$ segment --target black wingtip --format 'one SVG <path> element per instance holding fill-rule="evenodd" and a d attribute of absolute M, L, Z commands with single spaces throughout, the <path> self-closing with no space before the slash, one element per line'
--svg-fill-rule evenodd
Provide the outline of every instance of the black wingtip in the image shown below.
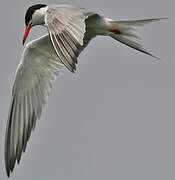
<path fill-rule="evenodd" d="M 7 176 L 9 179 L 10 175 L 10 169 L 6 169 Z"/>

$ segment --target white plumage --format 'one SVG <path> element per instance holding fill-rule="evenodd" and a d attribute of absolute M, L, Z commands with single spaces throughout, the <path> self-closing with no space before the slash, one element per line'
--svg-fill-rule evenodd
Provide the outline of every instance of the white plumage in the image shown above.
<path fill-rule="evenodd" d="M 40 117 L 42 109 L 47 99 L 52 86 L 53 81 L 61 74 L 61 69 L 65 66 L 72 72 L 76 71 L 77 58 L 82 50 L 83 50 L 92 38 L 98 35 L 102 35 L 109 36 L 135 49 L 152 56 L 152 55 L 145 50 L 140 44 L 129 38 L 134 38 L 138 36 L 132 31 L 134 26 L 142 25 L 159 20 L 161 19 L 140 20 L 134 21 L 115 21 L 101 16 L 95 13 L 85 11 L 85 9 L 80 8 L 68 5 L 51 5 L 47 6 L 41 5 L 37 5 L 29 8 L 26 14 L 26 25 L 30 28 L 35 25 L 42 25 L 47 27 L 49 34 L 46 35 L 28 43 L 23 52 L 20 63 L 16 72 L 11 101 L 6 132 L 5 145 L 5 160 L 7 173 L 8 177 L 14 168 L 16 160 L 19 162 L 21 158 L 22 152 L 25 152 L 26 146 L 30 136 L 31 132 L 35 127 L 36 122 Z"/>

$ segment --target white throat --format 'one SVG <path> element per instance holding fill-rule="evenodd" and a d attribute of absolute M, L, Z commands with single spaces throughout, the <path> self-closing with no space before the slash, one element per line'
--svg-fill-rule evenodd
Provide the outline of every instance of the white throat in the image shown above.
<path fill-rule="evenodd" d="M 41 8 L 39 9 L 35 11 L 35 12 L 32 16 L 32 24 L 35 25 L 45 25 L 45 15 L 47 10 L 47 6 L 43 8 Z"/>

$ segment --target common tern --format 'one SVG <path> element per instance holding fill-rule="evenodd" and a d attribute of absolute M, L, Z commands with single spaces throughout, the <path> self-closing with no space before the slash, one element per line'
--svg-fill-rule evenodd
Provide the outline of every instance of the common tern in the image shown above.
<path fill-rule="evenodd" d="M 85 9 L 69 5 L 51 5 L 37 4 L 28 8 L 25 17 L 26 29 L 24 35 L 23 44 L 24 44 L 31 28 L 37 25 L 42 25 L 48 29 L 48 34 L 41 37 L 28 43 L 25 48 L 22 54 L 21 60 L 16 72 L 8 117 L 5 140 L 5 158 L 6 170 L 8 177 L 9 177 L 14 168 L 16 161 L 19 163 L 21 158 L 22 152 L 25 152 L 27 143 L 30 137 L 32 129 L 34 130 L 37 120 L 40 118 L 42 109 L 47 99 L 52 86 L 53 81 L 59 76 L 62 68 L 65 67 L 72 72 L 76 71 L 77 58 L 82 50 L 87 46 L 91 39 L 99 35 L 104 36 L 108 36 L 135 49 L 151 56 L 155 57 L 142 47 L 142 45 L 137 41 L 138 37 L 134 30 L 135 27 L 140 26 L 163 19 L 164 18 L 127 21 L 116 21 L 102 16 L 96 13 L 87 11 Z"/>

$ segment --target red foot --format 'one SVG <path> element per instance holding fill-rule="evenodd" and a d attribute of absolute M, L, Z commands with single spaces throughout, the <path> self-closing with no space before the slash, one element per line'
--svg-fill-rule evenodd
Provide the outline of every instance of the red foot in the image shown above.
<path fill-rule="evenodd" d="M 120 31 L 117 29 L 113 29 L 108 31 L 111 32 L 115 34 L 120 34 Z"/>

